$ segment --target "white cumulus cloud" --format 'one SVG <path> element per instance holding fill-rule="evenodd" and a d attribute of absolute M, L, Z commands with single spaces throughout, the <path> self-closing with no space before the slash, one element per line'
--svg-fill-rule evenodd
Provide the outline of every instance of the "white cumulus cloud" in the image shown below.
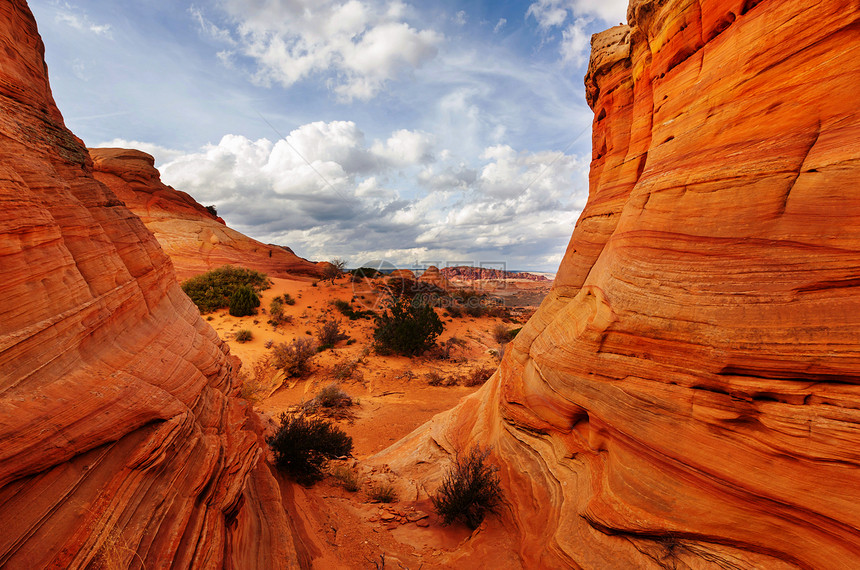
<path fill-rule="evenodd" d="M 201 32 L 230 46 L 230 50 L 223 50 L 222 60 L 235 64 L 238 56 L 249 60 L 254 67 L 252 79 L 260 85 L 278 84 L 288 87 L 316 75 L 325 78 L 331 89 L 343 100 L 367 100 L 377 96 L 387 82 L 435 58 L 443 35 L 433 30 L 415 28 L 407 19 L 409 8 L 401 2 L 377 0 L 304 0 L 248 2 L 244 0 L 225 0 L 221 5 L 228 21 L 220 26 L 213 23 L 198 9 L 191 10 Z"/>

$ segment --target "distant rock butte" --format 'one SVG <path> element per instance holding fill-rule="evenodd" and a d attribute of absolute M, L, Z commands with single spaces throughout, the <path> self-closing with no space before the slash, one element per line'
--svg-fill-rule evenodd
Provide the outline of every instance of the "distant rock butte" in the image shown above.
<path fill-rule="evenodd" d="M 93 164 L 81 141 L 66 129 L 49 91 L 42 40 L 24 0 L 7 0 L 0 5 L 0 185 L 0 300 L 0 529 L 0 567 L 13 569 L 106 567 L 185 568 L 272 568 L 299 567 L 278 485 L 265 464 L 257 416 L 238 398 L 235 366 L 227 348 L 180 289 L 169 261 L 150 232 L 110 189 L 93 178 Z M 193 213 L 194 205 L 188 200 L 182 207 Z M 150 172 L 141 165 L 136 177 Z"/>
<path fill-rule="evenodd" d="M 182 280 L 227 264 L 231 264 L 257 270 L 274 277 L 287 277 L 299 275 L 319 277 L 323 267 L 295 255 L 289 248 L 264 244 L 226 226 L 221 218 L 216 217 L 189 195 L 162 183 L 152 155 L 136 150 L 112 148 L 89 148 L 93 161 L 95 178 L 110 188 L 144 223 L 156 238 L 173 262 L 177 276 Z"/>
<path fill-rule="evenodd" d="M 501 521 L 519 532 L 518 553 L 526 568 L 860 568 L 860 251 L 860 6 L 856 1 L 768 0 L 633 0 L 628 11 L 628 23 L 594 36 L 585 92 L 595 113 L 589 201 L 577 224 L 550 295 L 506 351 L 499 371 L 479 392 L 373 459 L 415 479 L 424 491 L 435 491 L 451 451 L 477 443 L 492 446 L 507 496 Z"/>
<path fill-rule="evenodd" d="M 465 266 L 443 267 L 440 272 L 443 276 L 449 279 L 472 280 L 501 280 L 510 279 L 538 281 L 550 281 L 545 275 L 526 272 L 516 272 L 489 268 Z"/>
<path fill-rule="evenodd" d="M 402 278 L 406 279 L 415 280 L 416 277 L 413 271 L 406 269 L 397 269 L 393 271 L 387 276 L 390 278 Z"/>
<path fill-rule="evenodd" d="M 418 279 L 419 282 L 430 284 L 445 290 L 448 290 L 452 288 L 450 281 L 442 275 L 437 266 L 428 266 L 422 273 Z"/>

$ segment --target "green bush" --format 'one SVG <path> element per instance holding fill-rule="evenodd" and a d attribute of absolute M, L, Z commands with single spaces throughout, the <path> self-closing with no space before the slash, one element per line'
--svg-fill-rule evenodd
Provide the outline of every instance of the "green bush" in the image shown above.
<path fill-rule="evenodd" d="M 337 457 L 350 455 L 353 445 L 352 438 L 330 422 L 319 418 L 308 418 L 303 415 L 294 415 L 280 414 L 280 426 L 274 435 L 266 439 L 274 454 L 276 466 L 289 472 L 301 483 L 308 484 L 320 479 L 322 475 L 321 469 L 327 460 Z"/>
<path fill-rule="evenodd" d="M 382 353 L 391 352 L 406 355 L 415 355 L 433 347 L 438 336 L 445 327 L 432 307 L 425 305 L 418 305 L 405 298 L 398 298 L 393 301 L 386 312 L 376 318 L 376 329 L 374 333 L 374 339 L 377 351 Z"/>
<path fill-rule="evenodd" d="M 248 316 L 256 314 L 256 308 L 260 306 L 260 299 L 257 293 L 251 287 L 245 286 L 241 286 L 235 290 L 231 296 L 229 304 L 229 315 L 237 317 Z"/>
<path fill-rule="evenodd" d="M 308 372 L 309 364 L 310 360 L 316 352 L 316 347 L 314 343 L 311 339 L 303 338 L 297 338 L 289 344 L 285 343 L 279 343 L 273 346 L 272 351 L 272 362 L 276 369 L 283 369 L 290 377 L 300 377 Z"/>
<path fill-rule="evenodd" d="M 228 265 L 191 278 L 180 285 L 184 291 L 204 314 L 209 312 L 228 307 L 234 292 L 241 287 L 250 287 L 255 293 L 270 288 L 269 278 L 264 274 L 252 270 L 234 267 Z"/>
<path fill-rule="evenodd" d="M 285 300 L 281 297 L 275 297 L 270 303 L 269 310 L 270 318 L 267 322 L 274 327 L 278 327 L 282 324 L 292 322 L 292 316 L 285 314 L 284 309 Z M 288 304 L 294 304 L 295 300 L 289 299 L 293 302 Z"/>
<path fill-rule="evenodd" d="M 452 467 L 446 475 L 436 495 L 430 498 L 443 523 L 447 525 L 460 520 L 474 530 L 479 526 L 488 512 L 495 512 L 501 500 L 501 488 L 497 467 L 484 464 L 490 450 L 475 446 L 464 456 L 458 454 Z"/>

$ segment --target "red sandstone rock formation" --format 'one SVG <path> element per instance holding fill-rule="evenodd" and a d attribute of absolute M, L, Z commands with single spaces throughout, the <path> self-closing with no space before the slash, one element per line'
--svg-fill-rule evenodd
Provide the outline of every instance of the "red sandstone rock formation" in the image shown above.
<path fill-rule="evenodd" d="M 387 276 L 390 278 L 400 278 L 413 280 L 417 279 L 413 271 L 406 269 L 397 269 L 393 271 Z"/>
<path fill-rule="evenodd" d="M 297 256 L 287 248 L 264 244 L 248 237 L 226 226 L 220 218 L 215 217 L 186 193 L 178 191 L 162 183 L 152 156 L 137 150 L 109 148 L 88 149 L 93 159 L 95 178 L 106 185 L 137 215 L 154 235 L 172 261 L 178 278 L 182 280 L 227 264 L 237 265 L 260 271 L 274 277 L 288 277 L 298 275 L 320 277 L 323 271 L 318 265 Z"/>
<path fill-rule="evenodd" d="M 446 267 L 440 270 L 441 275 L 449 279 L 458 279 L 470 281 L 481 280 L 504 280 L 513 279 L 545 282 L 550 280 L 546 276 L 533 273 L 508 271 L 490 268 L 465 266 L 454 266 L 452 267 Z"/>
<path fill-rule="evenodd" d="M 0 5 L 0 217 L 0 458 L 0 567 L 21 569 L 143 566 L 147 568 L 270 568 L 298 566 L 279 490 L 264 461 L 256 415 L 232 395 L 237 389 L 233 362 L 226 347 L 179 288 L 170 262 L 146 227 L 108 188 L 94 179 L 92 161 L 80 140 L 67 130 L 50 94 L 41 39 L 24 0 L 7 0 Z"/>
<path fill-rule="evenodd" d="M 629 23 L 595 36 L 586 87 L 595 115 L 589 201 L 577 224 L 550 296 L 511 344 L 496 376 L 478 393 L 377 458 L 397 471 L 414 474 L 427 492 L 436 489 L 446 454 L 475 442 L 492 445 L 508 498 L 501 522 L 519 532 L 519 554 L 524 567 L 647 568 L 860 568 L 860 192 L 860 4 L 855 0 L 633 0 L 628 12 Z"/>
<path fill-rule="evenodd" d="M 431 284 L 444 290 L 449 290 L 453 287 L 448 279 L 442 275 L 437 266 L 430 266 L 426 268 L 418 279 L 419 282 Z"/>

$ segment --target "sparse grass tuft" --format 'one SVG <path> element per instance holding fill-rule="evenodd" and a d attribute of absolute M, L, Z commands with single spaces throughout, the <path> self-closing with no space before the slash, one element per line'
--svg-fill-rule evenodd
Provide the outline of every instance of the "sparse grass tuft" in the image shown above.
<path fill-rule="evenodd" d="M 241 343 L 247 342 L 253 340 L 253 334 L 251 330 L 247 329 L 241 329 L 235 333 L 234 338 L 235 341 Z"/>
<path fill-rule="evenodd" d="M 341 484 L 346 491 L 353 492 L 357 492 L 361 486 L 357 473 L 345 466 L 339 465 L 332 468 L 330 472 L 331 476 Z"/>
<path fill-rule="evenodd" d="M 392 485 L 384 483 L 377 483 L 379 484 L 372 485 L 368 492 L 368 496 L 372 502 L 383 503 L 391 503 L 397 501 L 397 495 Z"/>

